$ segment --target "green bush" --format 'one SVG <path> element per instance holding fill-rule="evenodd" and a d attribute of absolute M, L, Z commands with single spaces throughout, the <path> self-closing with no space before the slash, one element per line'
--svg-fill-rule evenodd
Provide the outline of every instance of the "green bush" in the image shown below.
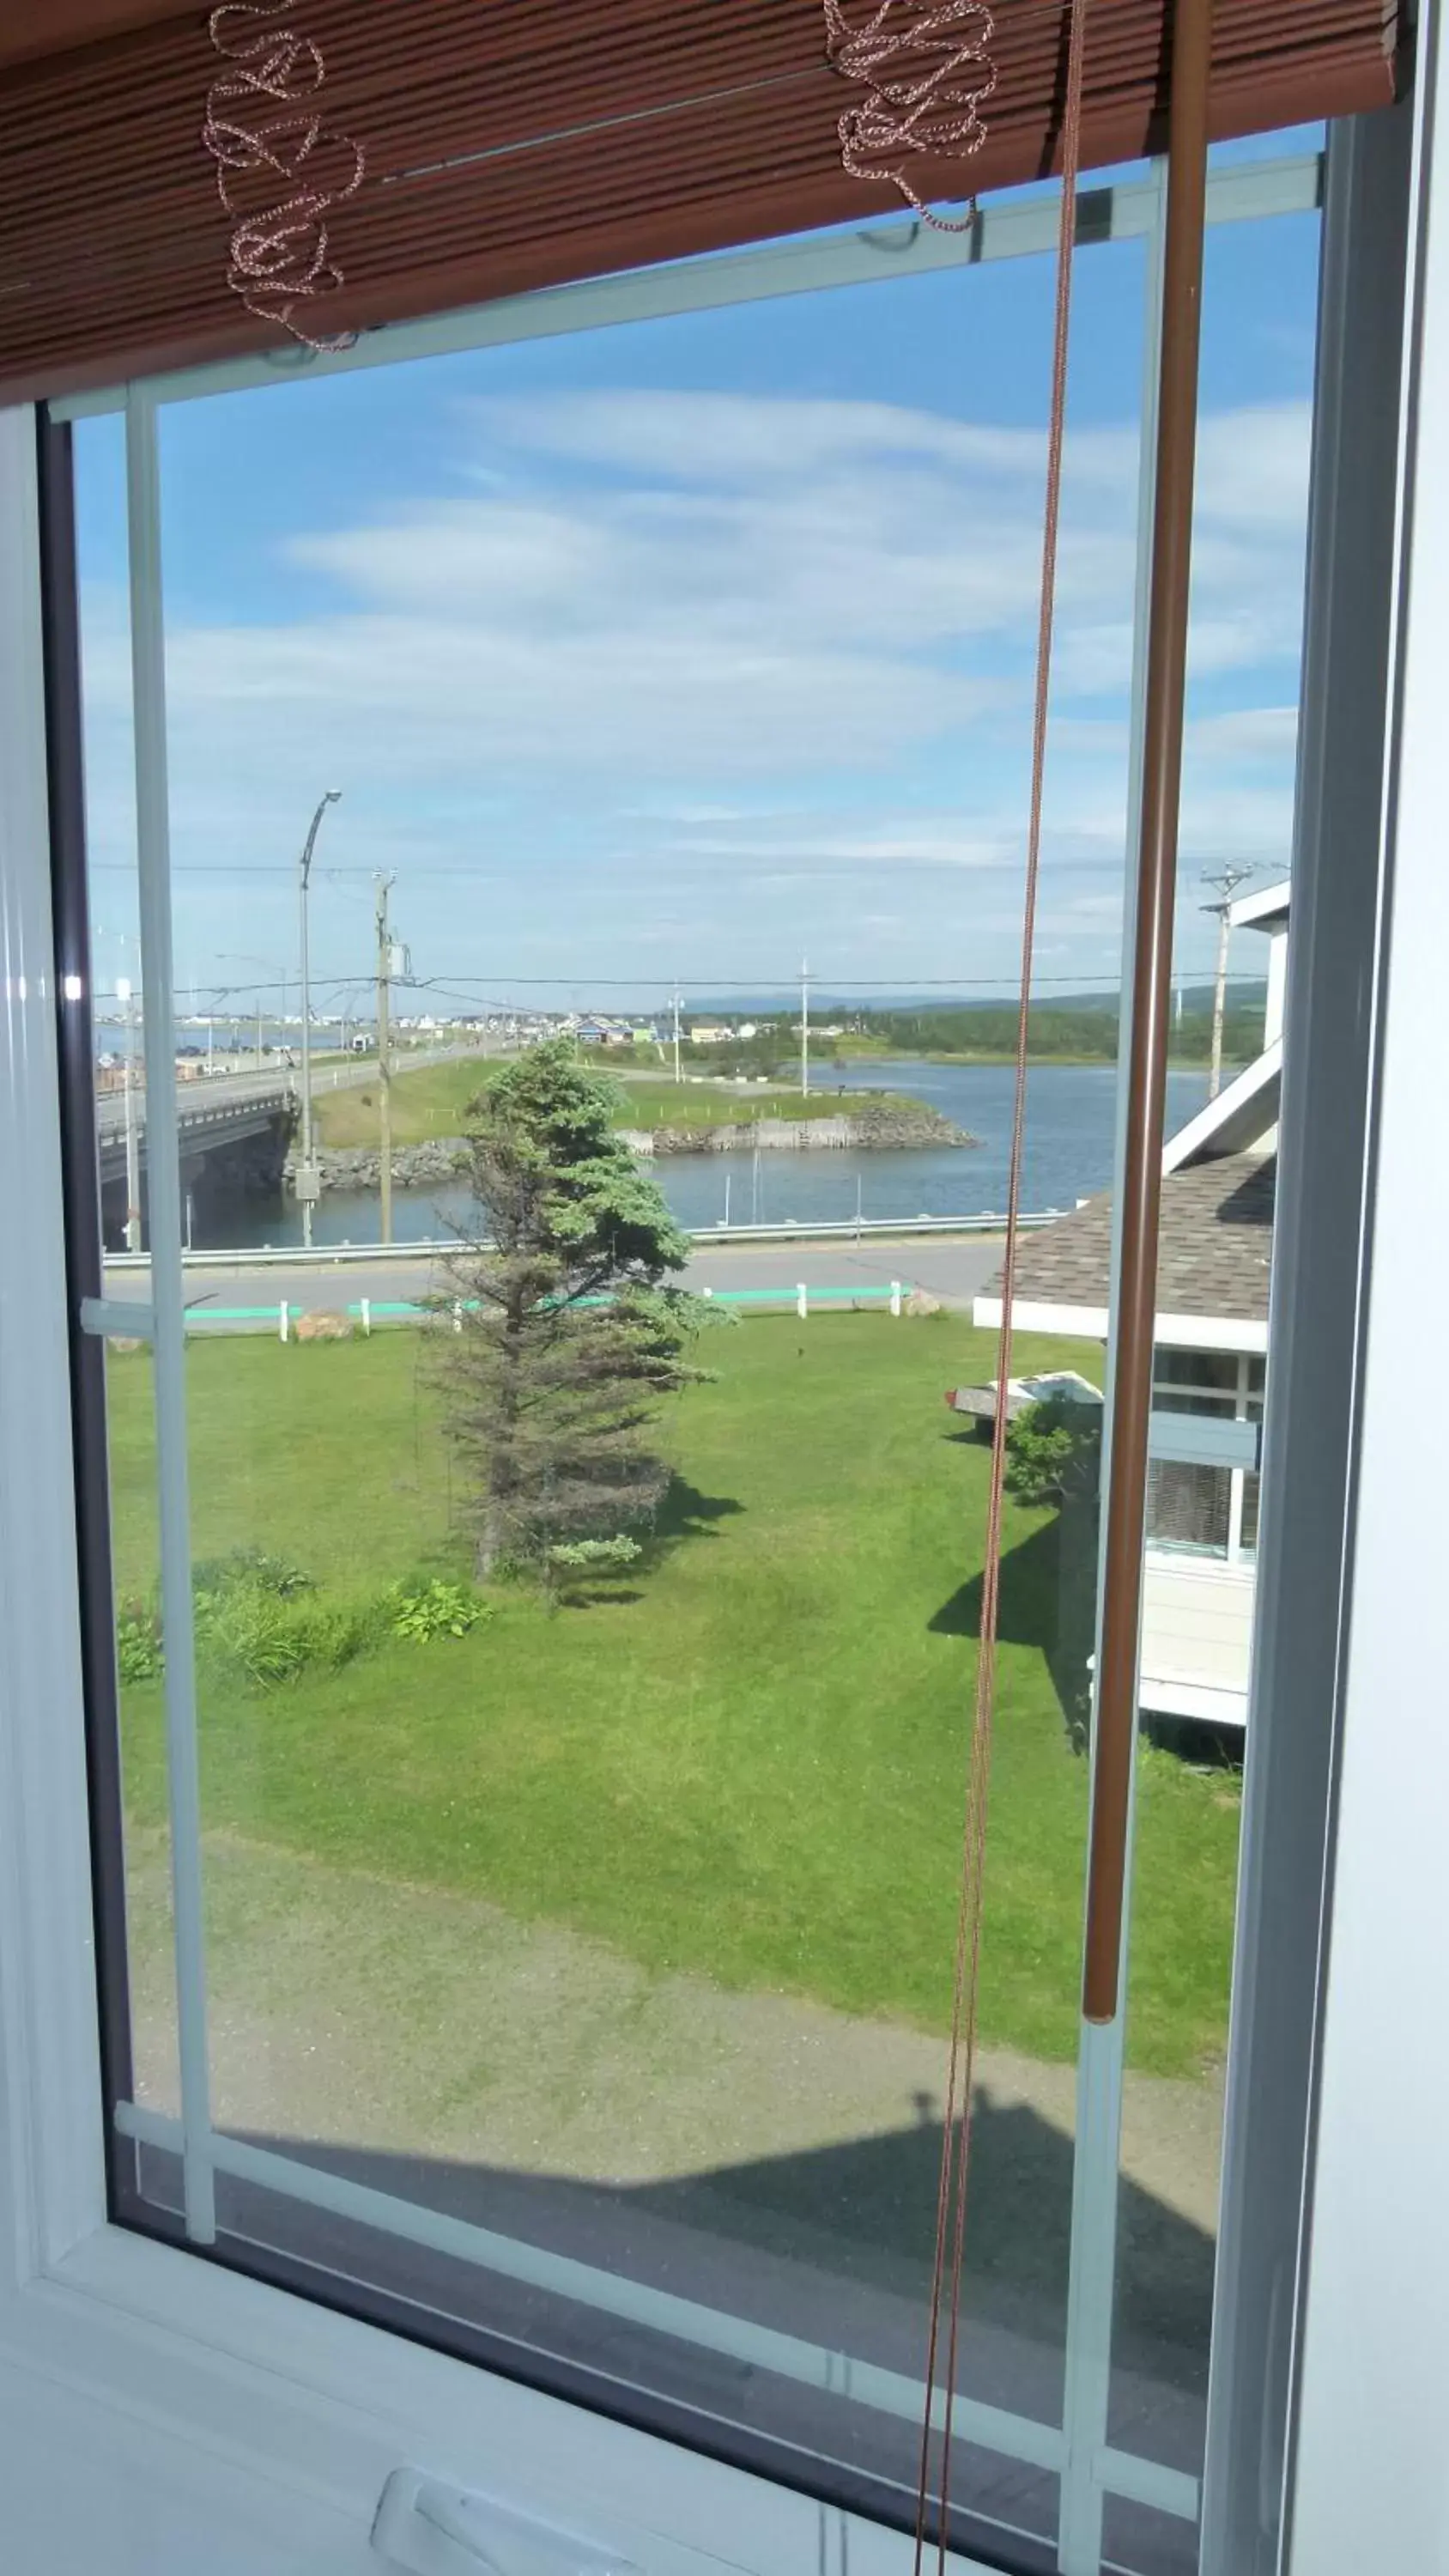
<path fill-rule="evenodd" d="M 627 1536 L 619 1536 L 605 1540 L 584 1540 L 554 1544 L 547 1552 L 547 1561 L 550 1566 L 566 1572 L 621 1569 L 637 1561 L 643 1552 L 640 1543 Z"/>
<path fill-rule="evenodd" d="M 460 1636 L 495 1616 L 493 1607 L 479 1598 L 466 1584 L 435 1579 L 410 1588 L 401 1588 L 392 1597 L 391 1628 L 396 1636 L 423 1644 L 444 1635 Z"/>
<path fill-rule="evenodd" d="M 121 1605 L 117 1618 L 116 1641 L 118 1678 L 122 1684 L 143 1683 L 157 1678 L 164 1669 L 164 1651 L 160 1619 L 155 1610 L 143 1602 L 132 1601 Z"/>
<path fill-rule="evenodd" d="M 193 1591 L 198 1594 L 215 1594 L 243 1585 L 284 1598 L 313 1589 L 312 1578 L 290 1561 L 255 1547 L 239 1545 L 220 1558 L 205 1560 L 193 1566 Z"/>
<path fill-rule="evenodd" d="M 288 1686 L 308 1670 L 335 1671 L 393 1635 L 423 1644 L 443 1635 L 461 1636 L 496 1614 L 468 1585 L 419 1575 L 364 1602 L 327 1600 L 315 1591 L 310 1576 L 290 1562 L 257 1549 L 238 1548 L 225 1557 L 200 1563 L 193 1574 L 196 1649 L 199 1667 L 217 1679 L 241 1678 L 258 1690 Z M 164 1668 L 161 1622 L 153 1605 L 134 1600 L 122 1606 L 117 1625 L 117 1670 L 124 1685 L 154 1680 Z"/>
<path fill-rule="evenodd" d="M 252 1582 L 231 1582 L 218 1590 L 198 1592 L 196 1599 L 197 1653 L 203 1665 L 223 1674 L 238 1672 L 255 1687 L 266 1689 L 291 1682 L 309 1668 L 337 1669 L 376 1642 L 381 1624 L 377 1606 L 338 1604 L 284 1594 Z"/>
<path fill-rule="evenodd" d="M 1101 1436 L 1101 1408 L 1089 1408 L 1062 1397 L 1051 1397 L 1026 1409 L 1009 1424 L 1006 1437 L 1006 1487 L 1017 1499 L 1031 1506 L 1057 1505 L 1069 1494 L 1090 1491 L 1095 1483 L 1100 1456 Z"/>

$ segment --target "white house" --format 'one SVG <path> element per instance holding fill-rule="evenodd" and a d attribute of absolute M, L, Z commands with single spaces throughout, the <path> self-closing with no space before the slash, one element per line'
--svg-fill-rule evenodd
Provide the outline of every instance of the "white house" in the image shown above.
<path fill-rule="evenodd" d="M 1229 924 L 1267 936 L 1269 947 L 1264 1043 L 1261 1052 L 1164 1149 L 1157 1334 L 1142 1640 L 1141 1703 L 1155 1713 L 1235 1728 L 1245 1724 L 1258 1538 L 1258 1449 L 1263 1411 L 1290 890 L 1284 881 L 1232 905 Z M 1016 1330 L 1106 1340 L 1112 1204 L 1104 1193 L 1022 1243 L 1013 1316 Z M 988 1293 L 974 1301 L 975 1322 L 999 1327 L 1000 1297 Z"/>

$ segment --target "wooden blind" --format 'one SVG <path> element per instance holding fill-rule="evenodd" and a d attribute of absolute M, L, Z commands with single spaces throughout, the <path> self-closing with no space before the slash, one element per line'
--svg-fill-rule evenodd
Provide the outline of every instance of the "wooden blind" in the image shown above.
<path fill-rule="evenodd" d="M 332 247 L 346 286 L 316 309 L 318 329 L 354 328 L 888 211 L 900 205 L 893 188 L 850 179 L 841 168 L 837 119 L 858 94 L 827 66 L 821 0 L 298 0 L 286 22 L 315 40 L 326 57 L 325 119 L 365 147 L 366 180 L 332 219 Z M 0 399 L 16 399 L 257 349 L 281 336 L 246 313 L 226 284 L 228 228 L 199 136 L 208 87 L 219 67 L 203 14 L 156 0 L 139 27 L 136 0 L 37 0 L 8 12 L 0 39 Z M 1398 0 L 1216 0 L 1212 129 L 1220 139 L 1381 105 L 1393 96 Z M 992 55 L 1000 75 L 970 183 L 983 192 L 1043 176 L 1055 166 L 1064 64 L 1064 0 L 998 0 Z M 1159 146 L 1172 0 L 1099 0 L 1089 27 L 1084 158 L 1098 168 Z M 927 198 L 961 196 L 962 165 L 919 159 L 910 175 Z"/>

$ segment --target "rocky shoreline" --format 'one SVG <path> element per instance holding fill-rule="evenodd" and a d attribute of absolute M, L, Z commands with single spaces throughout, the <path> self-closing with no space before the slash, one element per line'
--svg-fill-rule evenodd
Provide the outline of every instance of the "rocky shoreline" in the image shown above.
<path fill-rule="evenodd" d="M 660 1157 L 708 1153 L 837 1149 L 879 1151 L 973 1148 L 979 1140 L 924 1104 L 868 1101 L 854 1111 L 819 1120 L 790 1121 L 744 1117 L 707 1128 L 663 1126 L 630 1134 L 627 1140 L 638 1153 Z M 453 1136 L 393 1149 L 392 1184 L 400 1190 L 455 1181 L 466 1167 L 467 1139 Z M 323 1148 L 316 1155 L 322 1191 L 369 1190 L 380 1186 L 380 1154 L 373 1148 Z M 296 1151 L 285 1165 L 284 1183 L 291 1186 Z"/>
<path fill-rule="evenodd" d="M 466 1139 L 452 1138 L 393 1148 L 392 1185 L 399 1190 L 456 1181 L 466 1165 Z M 322 1192 L 376 1189 L 381 1185 L 380 1152 L 370 1148 L 320 1148 L 315 1155 Z M 293 1182 L 295 1155 L 289 1155 L 283 1176 L 288 1188 Z"/>
<path fill-rule="evenodd" d="M 665 1125 L 628 1136 L 637 1151 L 658 1156 L 729 1152 L 823 1150 L 903 1151 L 933 1149 L 971 1149 L 980 1141 L 925 1104 L 866 1101 L 859 1109 L 810 1120 L 742 1118 L 707 1128 Z"/>

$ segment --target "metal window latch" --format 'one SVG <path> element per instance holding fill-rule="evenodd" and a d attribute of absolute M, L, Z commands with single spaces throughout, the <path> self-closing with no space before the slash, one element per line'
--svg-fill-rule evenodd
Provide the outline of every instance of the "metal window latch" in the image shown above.
<path fill-rule="evenodd" d="M 490 2498 L 411 2468 L 393 2471 L 384 2488 L 372 2534 L 372 2550 L 389 2565 L 418 2576 L 513 2576 L 639 2576 L 639 2571 L 626 2560 L 581 2541 L 573 2535 L 517 2514 Z"/>

